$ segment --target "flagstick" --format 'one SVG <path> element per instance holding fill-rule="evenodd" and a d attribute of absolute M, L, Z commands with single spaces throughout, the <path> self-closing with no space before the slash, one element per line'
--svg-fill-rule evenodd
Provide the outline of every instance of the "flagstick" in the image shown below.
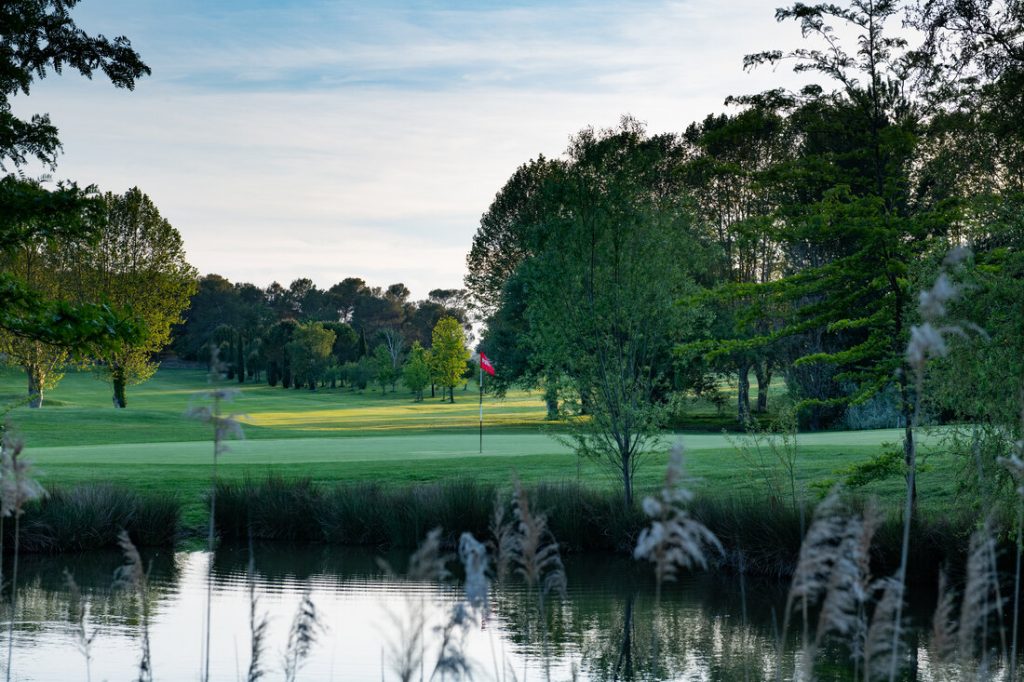
<path fill-rule="evenodd" d="M 482 455 L 483 429 L 483 372 L 482 361 L 480 367 L 479 392 L 480 390 L 479 403 L 479 451 Z"/>

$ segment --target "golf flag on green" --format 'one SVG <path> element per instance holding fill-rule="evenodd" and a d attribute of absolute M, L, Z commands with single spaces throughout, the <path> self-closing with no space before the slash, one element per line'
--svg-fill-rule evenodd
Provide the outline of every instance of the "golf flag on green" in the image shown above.
<path fill-rule="evenodd" d="M 485 371 L 491 376 L 495 376 L 495 370 L 493 365 L 483 352 L 479 352 L 480 373 L 479 388 L 480 393 L 479 406 L 479 451 L 482 455 L 483 431 L 483 395 L 484 391 L 483 384 L 483 375 Z"/>
<path fill-rule="evenodd" d="M 482 351 L 480 354 L 480 364 L 481 370 L 486 372 L 493 377 L 495 374 L 495 370 L 492 363 Z"/>

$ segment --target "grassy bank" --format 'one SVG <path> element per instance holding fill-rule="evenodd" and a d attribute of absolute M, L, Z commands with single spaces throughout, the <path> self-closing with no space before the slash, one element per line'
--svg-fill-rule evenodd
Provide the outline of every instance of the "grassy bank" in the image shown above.
<path fill-rule="evenodd" d="M 580 484 L 613 496 L 619 484 L 601 463 L 579 460 L 558 436 L 560 425 L 544 421 L 545 408 L 539 395 L 516 391 L 503 401 L 487 398 L 484 454 L 478 452 L 476 395 L 457 392 L 454 406 L 437 400 L 415 403 L 404 393 L 290 390 L 245 384 L 230 409 L 244 415 L 246 440 L 231 443 L 231 450 L 219 459 L 220 480 L 236 484 L 270 475 L 294 481 L 307 479 L 316 484 L 398 487 L 469 477 L 482 486 L 505 486 L 514 474 L 527 485 Z M 65 488 L 85 484 L 109 484 L 149 497 L 173 496 L 182 504 L 183 526 L 196 529 L 205 525 L 212 450 L 209 427 L 183 417 L 198 392 L 207 388 L 205 373 L 192 370 L 160 370 L 152 380 L 131 390 L 126 411 L 111 408 L 108 386 L 89 373 L 70 373 L 49 396 L 47 406 L 37 411 L 19 407 L 7 416 L 26 442 L 26 456 L 35 461 L 41 482 L 48 488 Z M 687 448 L 687 468 L 697 493 L 719 499 L 764 499 L 764 483 L 750 463 L 738 454 L 729 439 L 720 432 L 700 433 L 667 434 L 664 445 L 651 454 L 636 480 L 638 495 L 657 488 L 662 478 L 669 441 L 681 440 Z M 897 443 L 903 434 L 896 430 L 801 434 L 795 475 L 797 487 L 810 491 L 813 485 L 880 452 L 885 443 Z M 935 436 L 921 440 L 932 452 L 918 482 L 922 512 L 939 514 L 954 506 L 955 490 L 952 458 L 940 452 Z M 904 482 L 896 478 L 871 484 L 863 491 L 895 505 L 902 496 Z M 25 390 L 20 370 L 0 370 L 0 400 L 16 399 Z M 696 406 L 693 414 L 709 416 L 708 408 Z"/>

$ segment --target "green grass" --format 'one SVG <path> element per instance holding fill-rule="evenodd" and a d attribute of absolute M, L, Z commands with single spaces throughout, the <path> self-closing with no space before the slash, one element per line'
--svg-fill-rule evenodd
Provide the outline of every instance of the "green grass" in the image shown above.
<path fill-rule="evenodd" d="M 478 453 L 476 393 L 457 391 L 454 406 L 434 399 L 415 404 L 405 393 L 353 392 L 347 389 L 307 391 L 246 384 L 230 409 L 244 414 L 246 440 L 231 444 L 231 451 L 220 458 L 220 475 L 229 482 L 272 474 L 287 478 L 308 478 L 317 483 L 372 481 L 399 484 L 469 477 L 483 483 L 507 483 L 513 474 L 528 483 L 582 480 L 589 485 L 612 486 L 616 483 L 606 468 L 591 461 L 580 462 L 557 436 L 558 427 L 544 421 L 545 409 L 540 395 L 517 391 L 504 400 L 486 399 L 484 455 Z M 15 408 L 7 417 L 24 439 L 44 485 L 69 485 L 84 482 L 106 482 L 146 493 L 174 493 L 183 501 L 185 524 L 198 525 L 203 519 L 203 496 L 209 488 L 211 452 L 210 427 L 185 419 L 184 412 L 206 386 L 205 373 L 188 370 L 161 370 L 149 383 L 130 389 L 128 410 L 113 409 L 107 385 L 86 372 L 69 372 L 42 409 Z M 684 433 L 675 436 L 687 446 L 689 471 L 700 490 L 726 497 L 760 495 L 764 486 L 721 433 Z M 883 443 L 900 441 L 899 430 L 831 432 L 800 435 L 799 482 L 805 487 L 878 452 Z M 945 509 L 953 502 L 952 459 L 936 453 L 918 482 L 922 508 Z M 20 371 L 0 371 L 0 404 L 22 397 L 24 382 Z M 641 491 L 659 484 L 666 456 L 662 447 L 640 473 L 636 484 Z M 903 491 L 902 480 L 870 485 L 869 491 L 895 501 Z"/>

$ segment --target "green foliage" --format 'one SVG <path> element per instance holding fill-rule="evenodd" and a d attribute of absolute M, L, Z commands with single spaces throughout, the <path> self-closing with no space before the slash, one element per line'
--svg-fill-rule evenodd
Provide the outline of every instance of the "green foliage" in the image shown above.
<path fill-rule="evenodd" d="M 102 372 L 114 386 L 116 407 L 125 407 L 124 386 L 142 382 L 152 376 L 156 368 L 153 358 L 169 344 L 172 326 L 181 322 L 181 314 L 196 291 L 196 270 L 187 262 L 180 233 L 163 218 L 149 197 L 135 187 L 122 195 L 105 194 L 104 199 L 105 221 L 96 243 L 75 245 L 66 250 L 67 267 L 71 270 L 70 287 L 83 300 L 106 300 L 120 309 L 129 310 L 144 330 L 144 335 L 137 340 L 97 353 Z"/>
<path fill-rule="evenodd" d="M 341 367 L 340 374 L 342 380 L 350 385 L 353 390 L 365 390 L 369 384 L 375 377 L 375 364 L 369 357 L 362 357 L 358 361 L 347 363 Z"/>
<path fill-rule="evenodd" d="M 130 41 L 123 36 L 111 40 L 101 35 L 91 36 L 76 25 L 69 12 L 78 0 L 14 0 L 0 4 L 0 169 L 4 168 L 2 160 L 8 159 L 16 165 L 24 165 L 30 156 L 53 167 L 60 145 L 56 129 L 47 115 L 34 115 L 27 121 L 11 114 L 10 99 L 18 93 L 28 95 L 34 79 L 46 77 L 51 70 L 57 73 L 69 68 L 90 79 L 97 70 L 106 75 L 116 87 L 133 89 L 137 79 L 151 72 L 131 46 Z"/>
<path fill-rule="evenodd" d="M 502 300 L 507 281 L 512 277 L 523 261 L 533 253 L 536 227 L 547 219 L 549 210 L 547 184 L 552 176 L 563 166 L 562 162 L 540 156 L 518 168 L 498 193 L 495 199 L 482 217 L 467 258 L 466 285 L 476 307 L 489 317 L 505 304 Z"/>
<path fill-rule="evenodd" d="M 0 179 L 0 251 L 0 256 L 5 262 L 4 272 L 0 272 L 0 334 L 58 347 L 80 358 L 140 339 L 143 330 L 121 311 L 99 301 L 75 302 L 63 286 L 59 295 L 51 285 L 59 275 L 59 245 L 94 239 L 104 217 L 103 204 L 93 190 L 82 191 L 73 185 L 63 185 L 50 192 L 35 182 L 7 176 Z M 33 277 L 42 288 L 38 289 L 17 274 L 17 260 L 23 263 L 30 253 L 38 260 L 45 257 L 46 269 L 47 284 Z"/>
<path fill-rule="evenodd" d="M 381 344 L 376 347 L 373 356 L 373 364 L 375 372 L 375 378 L 383 394 L 387 386 L 391 386 L 394 392 L 396 382 L 401 376 L 401 368 L 394 366 L 392 357 L 388 349 L 385 345 Z"/>
<path fill-rule="evenodd" d="M 324 322 L 323 327 L 335 333 L 335 339 L 332 349 L 332 354 L 336 362 L 340 365 L 357 359 L 359 340 L 359 336 L 352 327 L 351 325 L 340 322 Z"/>
<path fill-rule="evenodd" d="M 467 364 L 471 354 L 465 345 L 465 335 L 462 327 L 456 319 L 451 317 L 445 317 L 440 320 L 434 328 L 432 336 L 432 344 L 430 356 L 431 368 L 431 374 L 438 385 L 449 390 L 450 401 L 454 402 L 454 387 L 460 383 L 466 370 Z"/>
<path fill-rule="evenodd" d="M 904 460 L 904 454 L 901 448 L 891 447 L 866 460 L 836 471 L 834 477 L 815 482 L 812 486 L 822 495 L 826 494 L 837 485 L 841 485 L 844 489 L 855 490 L 876 482 L 889 480 L 893 478 L 906 476 L 906 466 Z M 918 466 L 918 472 L 925 471 L 924 467 Z"/>
<path fill-rule="evenodd" d="M 535 254 L 520 266 L 530 347 L 544 371 L 564 376 L 573 390 L 566 395 L 575 428 L 573 436 L 579 453 L 609 463 L 623 482 L 626 504 L 631 502 L 633 477 L 647 445 L 667 417 L 663 395 L 670 382 L 672 341 L 685 329 L 679 298 L 690 292 L 704 251 L 694 232 L 691 214 L 671 183 L 670 160 L 678 151 L 671 138 L 648 138 L 641 125 L 626 119 L 618 130 L 585 131 L 573 139 L 569 152 L 571 162 L 547 184 L 552 207 L 534 249 Z"/>
<path fill-rule="evenodd" d="M 6 170 L 9 163 L 20 167 L 33 158 L 53 168 L 60 146 L 57 130 L 47 115 L 35 115 L 26 121 L 12 114 L 11 98 L 18 94 L 28 95 L 34 80 L 69 67 L 90 78 L 96 70 L 104 72 L 115 86 L 133 88 L 136 79 L 150 72 L 123 36 L 111 41 L 102 36 L 92 37 L 76 26 L 68 10 L 76 3 L 18 0 L 0 5 L 0 170 Z M 49 358 L 66 351 L 82 358 L 100 352 L 110 352 L 144 338 L 140 326 L 98 298 L 74 301 L 71 296 L 42 293 L 7 272 L 0 273 L 0 336 L 17 338 L 36 347 L 37 357 L 46 346 Z M 82 191 L 74 183 L 62 184 L 52 191 L 19 176 L 8 175 L 0 179 L 0 256 L 7 257 L 20 250 L 52 250 L 57 246 L 93 240 L 103 220 L 102 204 L 92 188 Z M 43 387 L 51 379 L 30 368 L 30 391 L 35 390 L 41 404 Z"/>
<path fill-rule="evenodd" d="M 424 389 L 430 384 L 430 353 L 420 345 L 419 341 L 414 341 L 408 358 L 402 370 L 402 379 L 406 388 L 412 392 L 417 402 L 422 402 Z"/>
<path fill-rule="evenodd" d="M 290 340 L 285 346 L 295 386 L 306 385 L 313 391 L 331 364 L 330 360 L 335 339 L 334 332 L 325 328 L 323 324 L 318 322 L 311 322 L 296 326 Z"/>

